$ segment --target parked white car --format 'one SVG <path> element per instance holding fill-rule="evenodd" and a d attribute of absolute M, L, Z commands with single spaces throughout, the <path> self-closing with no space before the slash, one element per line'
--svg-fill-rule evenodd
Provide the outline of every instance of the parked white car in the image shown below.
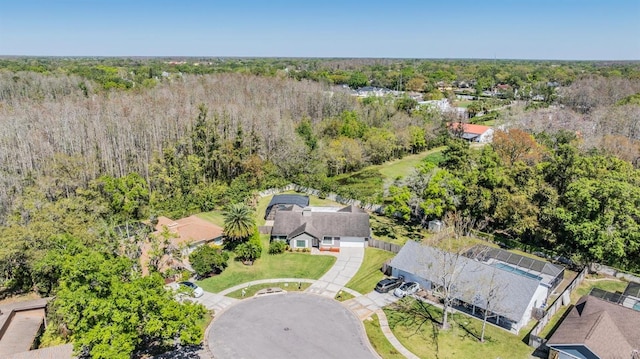
<path fill-rule="evenodd" d="M 414 282 L 405 282 L 399 287 L 394 290 L 393 294 L 397 297 L 403 298 L 405 296 L 414 294 L 420 290 L 420 286 L 418 283 Z"/>
<path fill-rule="evenodd" d="M 186 288 L 188 288 L 187 289 L 191 296 L 196 298 L 201 297 L 204 293 L 203 289 L 194 283 L 188 281 L 184 281 L 179 283 L 181 287 Z"/>

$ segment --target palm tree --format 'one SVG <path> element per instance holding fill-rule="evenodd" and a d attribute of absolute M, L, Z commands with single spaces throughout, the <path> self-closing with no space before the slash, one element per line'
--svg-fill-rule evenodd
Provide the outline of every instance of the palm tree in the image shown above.
<path fill-rule="evenodd" d="M 232 241 L 241 241 L 252 235 L 255 230 L 255 220 L 253 210 L 243 203 L 238 203 L 230 206 L 224 213 L 224 235 Z"/>

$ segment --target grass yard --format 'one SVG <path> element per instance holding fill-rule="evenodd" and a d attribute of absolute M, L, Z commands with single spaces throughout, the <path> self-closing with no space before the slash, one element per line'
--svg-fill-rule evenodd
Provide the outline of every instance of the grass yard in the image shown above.
<path fill-rule="evenodd" d="M 370 213 L 370 224 L 372 232 L 374 238 L 399 245 L 403 245 L 408 239 L 424 239 L 428 234 L 426 230 L 416 226 L 400 223 L 388 217 L 375 214 L 376 213 Z"/>
<path fill-rule="evenodd" d="M 215 293 L 238 284 L 260 279 L 283 278 L 296 278 L 319 279 L 335 262 L 337 257 L 324 255 L 312 255 L 308 253 L 294 253 L 286 252 L 282 254 L 274 255 L 268 255 L 269 235 L 262 235 L 263 254 L 253 265 L 247 266 L 238 261 L 234 261 L 233 254 L 229 261 L 229 266 L 220 274 L 197 282 L 204 290 Z"/>
<path fill-rule="evenodd" d="M 469 100 L 461 100 L 459 101 L 454 102 L 454 107 L 466 108 L 475 101 Z"/>
<path fill-rule="evenodd" d="M 224 216 L 222 211 L 216 210 L 217 211 L 203 212 L 195 215 L 200 218 L 208 221 L 214 224 L 224 228 Z"/>
<path fill-rule="evenodd" d="M 374 315 L 367 319 L 363 322 L 367 335 L 372 346 L 380 356 L 384 359 L 402 359 L 405 357 L 396 351 L 396 350 L 384 335 L 380 327 L 378 317 L 375 313 Z"/>
<path fill-rule="evenodd" d="M 618 279 L 613 279 L 596 278 L 588 275 L 585 280 L 577 287 L 571 295 L 571 305 L 564 307 L 555 314 L 547 324 L 543 330 L 538 336 L 544 338 L 549 338 L 557 328 L 559 324 L 576 302 L 583 296 L 589 293 L 591 289 L 596 288 L 611 292 L 623 292 L 628 283 Z"/>
<path fill-rule="evenodd" d="M 213 316 L 211 311 L 207 311 L 203 316 L 197 323 L 198 327 L 202 329 L 203 334 L 203 338 L 204 340 L 204 335 L 206 331 L 206 329 L 212 320 Z"/>
<path fill-rule="evenodd" d="M 362 294 L 368 293 L 374 289 L 376 284 L 385 276 L 381 271 L 382 264 L 396 255 L 394 253 L 371 247 L 367 247 L 365 250 L 364 260 L 358 271 L 355 275 L 345 286 Z"/>
<path fill-rule="evenodd" d="M 350 299 L 354 298 L 355 297 L 351 294 L 345 291 L 342 291 L 342 290 L 338 292 L 334 298 L 336 300 L 340 302 L 343 302 Z"/>
<path fill-rule="evenodd" d="M 451 327 L 448 331 L 439 330 L 437 323 L 428 320 L 423 322 L 414 314 L 394 309 L 395 305 L 384 309 L 389 321 L 390 327 L 398 340 L 409 350 L 421 358 L 429 359 L 480 358 L 508 358 L 512 359 L 529 358 L 534 349 L 523 342 L 521 336 L 515 335 L 491 325 L 486 326 L 484 343 L 479 342 L 481 331 L 482 321 L 462 314 L 457 313 L 449 316 Z M 442 310 L 427 304 L 426 309 L 431 316 L 437 320 L 442 320 Z M 411 301 L 415 304 L 414 308 L 418 308 L 416 300 L 407 298 L 402 301 Z"/>
<path fill-rule="evenodd" d="M 392 183 L 397 177 L 405 178 L 414 172 L 413 171 L 422 161 L 426 159 L 439 162 L 442 157 L 442 151 L 447 147 L 438 147 L 427 151 L 416 154 L 406 156 L 400 159 L 394 160 L 380 165 L 367 167 L 370 168 L 377 168 L 382 176 L 385 183 Z"/>
<path fill-rule="evenodd" d="M 278 283 L 267 283 L 252 285 L 246 288 L 244 299 L 249 298 L 254 296 L 259 290 L 267 288 L 274 288 L 278 287 L 288 292 L 297 291 L 303 291 L 307 289 L 312 283 L 300 282 L 280 282 Z M 242 289 L 230 293 L 226 295 L 229 297 L 239 299 L 243 299 L 242 293 Z"/>

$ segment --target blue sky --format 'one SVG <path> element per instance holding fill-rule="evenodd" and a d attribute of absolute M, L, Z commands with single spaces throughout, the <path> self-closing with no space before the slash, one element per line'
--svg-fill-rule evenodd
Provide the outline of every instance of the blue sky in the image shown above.
<path fill-rule="evenodd" d="M 456 58 L 564 59 L 585 60 L 640 60 L 640 0 L 465 0 L 345 1 L 233 0 L 229 1 L 167 0 L 0 0 L 0 55 L 93 56 L 217 56 Z"/>

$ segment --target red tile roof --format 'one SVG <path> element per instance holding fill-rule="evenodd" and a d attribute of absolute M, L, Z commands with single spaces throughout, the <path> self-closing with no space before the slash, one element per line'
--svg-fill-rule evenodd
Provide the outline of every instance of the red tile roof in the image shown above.
<path fill-rule="evenodd" d="M 454 123 L 450 123 L 448 127 L 452 130 L 458 130 L 462 125 L 462 129 L 464 133 L 467 133 L 480 135 L 482 134 L 491 128 L 492 127 L 482 125 L 463 123 L 456 122 Z"/>

